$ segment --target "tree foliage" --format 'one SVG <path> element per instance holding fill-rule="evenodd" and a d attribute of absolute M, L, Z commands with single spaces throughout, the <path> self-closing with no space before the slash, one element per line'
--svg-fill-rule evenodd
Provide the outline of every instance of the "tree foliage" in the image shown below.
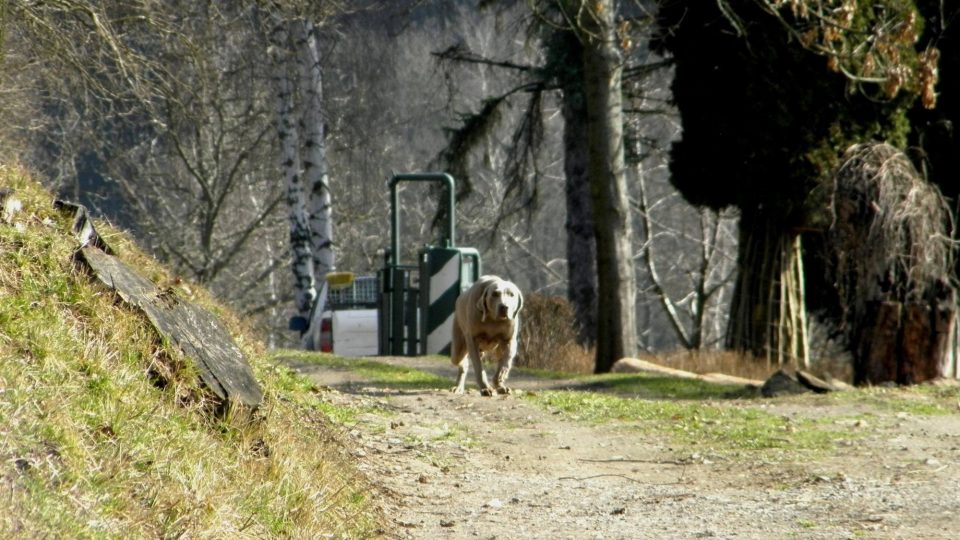
<path fill-rule="evenodd" d="M 956 179 L 957 171 L 960 171 L 960 85 L 960 4 L 941 0 L 917 0 L 916 2 L 925 22 L 919 41 L 920 45 L 926 43 L 940 51 L 937 69 L 936 106 L 932 109 L 916 106 L 910 111 L 911 137 L 908 152 L 922 174 L 937 185 L 946 197 L 954 201 L 954 214 L 960 209 L 956 204 L 960 193 L 960 183 Z"/>
<path fill-rule="evenodd" d="M 717 208 L 735 206 L 745 210 L 764 208 L 783 217 L 784 227 L 810 224 L 818 207 L 809 196 L 839 163 L 839 153 L 852 143 L 872 139 L 885 140 L 903 148 L 906 144 L 909 125 L 905 114 L 915 95 L 900 91 L 885 99 L 871 99 L 876 93 L 861 89 L 879 87 L 880 81 L 859 80 L 854 84 L 842 73 L 831 72 L 823 56 L 793 37 L 803 28 L 786 31 L 783 14 L 771 17 L 766 4 L 747 0 L 733 0 L 721 3 L 668 0 L 661 9 L 659 46 L 673 54 L 677 65 L 673 87 L 674 99 L 683 116 L 683 138 L 672 148 L 672 181 L 691 202 Z"/>
<path fill-rule="evenodd" d="M 733 0 L 711 3 L 669 0 L 660 12 L 660 46 L 674 55 L 677 64 L 673 95 L 683 117 L 683 139 L 674 145 L 671 162 L 672 182 L 693 203 L 718 208 L 733 206 L 741 212 L 739 279 L 733 303 L 729 346 L 764 355 L 788 332 L 774 332 L 785 324 L 783 284 L 796 273 L 787 266 L 812 262 L 812 280 L 826 286 L 806 288 L 814 293 L 807 303 L 828 305 L 829 285 L 818 280 L 823 261 L 809 255 L 806 261 L 786 255 L 797 236 L 807 231 L 806 240 L 818 243 L 830 220 L 828 199 L 832 178 L 845 149 L 862 142 L 880 141 L 904 150 L 915 135 L 910 116 L 938 117 L 915 111 L 937 106 L 938 60 L 948 17 L 946 3 L 896 0 L 865 2 L 805 0 Z M 932 33 L 925 24 L 934 10 L 939 31 Z"/>

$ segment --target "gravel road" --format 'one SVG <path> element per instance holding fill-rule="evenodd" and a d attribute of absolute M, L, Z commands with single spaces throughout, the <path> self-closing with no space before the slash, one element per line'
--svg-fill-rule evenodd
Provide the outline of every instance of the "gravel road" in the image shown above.
<path fill-rule="evenodd" d="M 825 416 L 861 420 L 838 420 L 839 428 L 859 431 L 858 437 L 843 441 L 817 461 L 783 459 L 767 463 L 746 453 L 735 458 L 714 456 L 691 447 L 675 448 L 665 434 L 639 429 L 629 421 L 592 424 L 538 406 L 518 396 L 481 397 L 476 391 L 460 397 L 443 388 L 432 390 L 402 390 L 375 386 L 350 371 L 301 364 L 292 366 L 314 379 L 330 402 L 371 410 L 348 428 L 360 465 L 382 492 L 382 506 L 393 525 L 387 537 L 418 539 L 586 539 L 791 538 L 814 539 L 871 538 L 960 538 L 960 419 L 956 414 L 932 416 L 858 409 L 801 398 L 722 401 L 722 407 L 757 407 L 784 417 Z M 378 361 L 430 371 L 454 379 L 454 368 L 436 360 L 390 357 Z M 564 386 L 564 382 L 518 374 L 510 382 L 523 393 Z"/>

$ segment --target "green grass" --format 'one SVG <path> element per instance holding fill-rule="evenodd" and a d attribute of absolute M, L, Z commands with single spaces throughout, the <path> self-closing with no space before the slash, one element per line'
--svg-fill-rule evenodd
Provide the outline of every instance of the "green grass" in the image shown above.
<path fill-rule="evenodd" d="M 719 454 L 732 454 L 744 451 L 789 450 L 824 451 L 834 447 L 838 441 L 850 439 L 853 435 L 837 428 L 833 423 L 838 418 L 804 419 L 789 419 L 768 413 L 757 408 L 707 402 L 641 399 L 584 391 L 550 391 L 528 395 L 528 400 L 545 409 L 562 413 L 575 420 L 596 423 L 625 422 L 648 433 L 665 435 L 672 444 L 706 449 Z"/>
<path fill-rule="evenodd" d="M 271 361 L 269 369 L 275 377 L 278 389 L 282 391 L 298 405 L 321 413 L 335 424 L 347 426 L 355 425 L 361 415 L 372 413 L 384 415 L 389 413 L 374 405 L 366 406 L 349 406 L 341 404 L 334 404 L 324 399 L 323 391 L 310 379 L 285 366 L 275 364 Z"/>
<path fill-rule="evenodd" d="M 922 384 L 908 387 L 863 387 L 851 391 L 837 392 L 824 395 L 810 397 L 811 403 L 834 406 L 847 406 L 877 414 L 895 414 L 902 413 L 918 416 L 938 416 L 956 414 L 960 407 L 960 386 L 939 386 Z"/>
<path fill-rule="evenodd" d="M 228 537 L 233 538 L 295 537 L 369 537 L 377 532 L 381 518 L 371 504 L 366 482 L 355 470 L 327 416 L 334 416 L 314 387 L 299 376 L 266 361 L 261 347 L 243 333 L 241 324 L 223 307 L 215 307 L 237 338 L 266 394 L 263 405 L 255 416 L 232 414 L 224 418 L 212 417 L 189 361 L 158 337 L 142 316 L 118 303 L 112 293 L 91 280 L 73 261 L 76 242 L 69 233 L 70 219 L 53 210 L 51 197 L 20 170 L 0 166 L 0 186 L 14 188 L 25 209 L 12 224 L 0 223 L 0 538 Z M 124 260 L 157 281 L 173 281 L 161 266 L 144 256 L 127 237 L 103 225 L 99 230 Z M 196 300 L 212 307 L 217 306 L 204 291 L 191 287 Z M 159 388 L 150 372 L 163 372 L 167 383 Z"/>
<path fill-rule="evenodd" d="M 576 383 L 574 388 L 578 388 L 615 393 L 620 395 L 644 399 L 723 399 L 740 388 L 736 385 L 728 385 L 711 383 L 695 379 L 685 379 L 642 373 L 640 374 L 617 374 L 581 375 L 571 379 Z"/>
<path fill-rule="evenodd" d="M 292 359 L 309 364 L 331 368 L 348 370 L 361 376 L 374 385 L 380 385 L 403 390 L 417 390 L 448 389 L 452 384 L 450 379 L 416 369 L 390 365 L 376 360 L 342 357 L 325 353 L 308 352 L 287 350 L 274 353 L 274 358 L 283 358 Z"/>
<path fill-rule="evenodd" d="M 878 415 L 904 413 L 922 416 L 950 414 L 957 410 L 960 386 L 920 386 L 908 388 L 867 388 L 821 395 L 808 394 L 771 400 L 740 391 L 739 386 L 645 374 L 576 375 L 524 368 L 525 373 L 556 381 L 569 381 L 567 390 L 522 392 L 523 399 L 552 412 L 556 412 L 574 421 L 597 423 L 617 422 L 663 439 L 677 450 L 714 454 L 736 459 L 777 459 L 814 458 L 835 450 L 838 446 L 865 437 L 866 431 L 844 428 L 859 419 L 871 417 L 869 424 L 876 424 Z M 450 385 L 448 379 L 414 369 L 394 366 L 371 359 L 352 359 L 323 354 L 286 351 L 280 354 L 310 364 L 352 371 L 378 386 L 400 389 L 444 389 Z M 771 413 L 761 407 L 765 404 L 801 405 L 805 414 L 787 416 Z"/>
<path fill-rule="evenodd" d="M 734 402 L 726 398 L 735 386 L 714 384 L 692 379 L 681 379 L 645 374 L 582 375 L 571 378 L 565 374 L 548 378 L 569 381 L 571 389 L 523 393 L 525 399 L 547 410 L 558 412 L 576 421 L 597 423 L 620 422 L 649 433 L 666 437 L 670 443 L 682 447 L 709 449 L 713 453 L 731 455 L 744 452 L 802 451 L 812 453 L 830 450 L 841 440 L 849 440 L 857 436 L 839 428 L 835 422 L 841 417 L 827 417 L 815 419 L 789 419 L 766 412 L 741 400 Z M 400 389 L 436 389 L 450 386 L 447 379 L 414 369 L 394 366 L 373 360 L 345 358 L 324 354 L 285 351 L 277 355 L 314 365 L 350 370 L 376 385 Z M 541 376 L 550 376 L 549 372 L 537 372 Z M 452 438 L 460 437 L 451 431 Z"/>

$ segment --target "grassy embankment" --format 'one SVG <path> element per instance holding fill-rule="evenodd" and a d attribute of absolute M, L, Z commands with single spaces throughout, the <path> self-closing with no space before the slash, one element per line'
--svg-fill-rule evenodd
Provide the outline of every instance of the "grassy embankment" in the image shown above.
<path fill-rule="evenodd" d="M 158 336 L 140 315 L 117 302 L 113 294 L 91 280 L 72 260 L 78 242 L 68 233 L 70 220 L 53 209 L 51 196 L 19 169 L 0 166 L 0 187 L 14 188 L 24 209 L 9 223 L 0 222 L 0 537 L 111 538 L 131 537 L 258 538 L 281 536 L 303 538 L 374 536 L 381 523 L 366 484 L 343 448 L 314 385 L 266 360 L 261 346 L 244 334 L 241 324 L 197 287 L 176 290 L 221 314 L 247 356 L 265 392 L 265 402 L 254 418 L 212 418 L 188 362 Z M 121 258 L 159 284 L 174 283 L 171 275 L 139 251 L 127 237 L 104 225 L 97 227 Z M 167 374 L 161 385 L 157 373 Z"/>

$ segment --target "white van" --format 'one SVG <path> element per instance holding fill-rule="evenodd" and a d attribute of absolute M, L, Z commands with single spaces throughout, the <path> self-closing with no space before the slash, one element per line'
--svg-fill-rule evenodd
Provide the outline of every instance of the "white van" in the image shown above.
<path fill-rule="evenodd" d="M 312 350 L 318 350 L 344 356 L 373 356 L 378 354 L 378 314 L 379 284 L 376 276 L 353 276 L 353 274 L 339 272 L 329 276 L 318 298 L 317 307 L 324 306 L 318 315 L 312 316 L 310 330 L 304 337 L 304 348 Z"/>

